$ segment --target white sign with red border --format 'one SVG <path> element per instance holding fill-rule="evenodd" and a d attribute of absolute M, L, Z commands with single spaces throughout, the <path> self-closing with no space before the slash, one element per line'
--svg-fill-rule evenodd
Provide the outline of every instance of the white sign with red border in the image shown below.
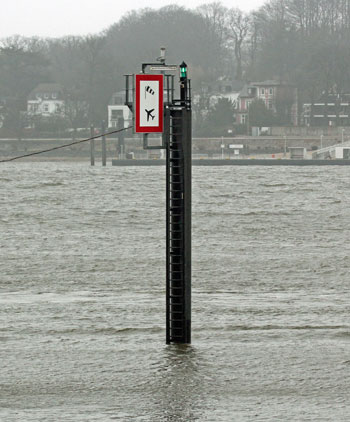
<path fill-rule="evenodd" d="M 135 76 L 135 133 L 163 133 L 163 75 L 145 74 L 139 74 Z"/>

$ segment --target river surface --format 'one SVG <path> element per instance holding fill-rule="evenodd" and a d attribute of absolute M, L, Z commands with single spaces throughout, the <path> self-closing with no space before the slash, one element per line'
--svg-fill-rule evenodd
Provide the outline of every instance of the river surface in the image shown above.
<path fill-rule="evenodd" d="M 247 421 L 350 421 L 350 176 L 348 167 L 193 167 L 193 273 L 192 346 L 165 346 L 165 169 L 160 167 L 90 167 L 88 163 L 17 163 L 0 165 L 0 421 L 134 421 L 138 422 Z"/>

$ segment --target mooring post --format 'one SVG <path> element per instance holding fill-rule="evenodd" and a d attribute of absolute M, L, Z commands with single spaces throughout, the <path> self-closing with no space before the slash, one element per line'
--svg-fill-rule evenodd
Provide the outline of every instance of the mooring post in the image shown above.
<path fill-rule="evenodd" d="M 124 158 L 123 154 L 125 147 L 124 148 L 125 142 L 125 133 L 126 132 L 122 131 L 118 133 L 118 155 L 120 159 Z M 124 118 L 118 118 L 118 124 L 117 122 L 118 128 L 119 129 L 123 129 L 124 127 Z"/>
<path fill-rule="evenodd" d="M 94 166 L 95 164 L 95 144 L 94 139 L 91 139 L 90 142 L 90 158 L 91 166 Z M 92 124 L 90 127 L 90 134 L 91 138 L 94 137 L 95 133 L 94 132 L 94 127 Z"/>
<path fill-rule="evenodd" d="M 106 166 L 106 138 L 105 134 L 106 126 L 105 121 L 102 121 L 101 125 L 102 139 L 102 166 Z"/>

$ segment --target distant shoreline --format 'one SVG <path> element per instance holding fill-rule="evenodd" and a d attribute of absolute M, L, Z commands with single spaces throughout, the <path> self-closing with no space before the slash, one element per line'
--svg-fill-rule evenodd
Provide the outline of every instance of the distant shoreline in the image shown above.
<path fill-rule="evenodd" d="M 329 165 L 333 166 L 336 165 L 345 166 L 350 165 L 350 160 L 320 160 L 306 159 L 302 160 L 288 159 L 271 159 L 268 158 L 264 159 L 228 159 L 224 160 L 220 159 L 192 159 L 192 166 L 325 166 Z M 165 165 L 165 160 L 112 160 L 112 166 L 160 166 Z"/>
<path fill-rule="evenodd" d="M 329 159 L 325 160 L 315 159 L 303 159 L 303 160 L 287 159 L 252 158 L 250 159 L 192 159 L 192 166 L 278 166 L 346 166 L 350 165 L 350 160 Z M 107 159 L 107 166 L 126 167 L 146 167 L 165 166 L 165 159 Z M 56 162 L 81 163 L 86 163 L 90 165 L 90 157 L 66 157 L 58 156 L 54 157 L 42 156 L 31 156 L 22 158 L 8 162 L 8 163 L 31 162 L 47 162 L 52 163 Z M 101 157 L 95 157 L 95 166 L 101 166 Z M 0 159 L 10 159 L 13 157 L 0 157 Z"/>

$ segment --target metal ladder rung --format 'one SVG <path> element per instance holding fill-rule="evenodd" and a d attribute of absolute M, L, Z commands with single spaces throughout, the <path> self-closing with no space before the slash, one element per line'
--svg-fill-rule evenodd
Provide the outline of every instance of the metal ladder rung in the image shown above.
<path fill-rule="evenodd" d="M 182 309 L 180 310 L 172 310 L 171 313 L 175 313 L 179 314 L 179 313 L 183 314 L 184 310 Z"/>
<path fill-rule="evenodd" d="M 175 282 L 173 283 L 178 282 L 184 281 L 183 280 L 183 274 L 182 272 L 178 272 L 176 273 L 180 276 L 178 278 L 172 277 L 170 277 L 170 281 Z M 180 286 L 174 286 L 174 288 L 180 288 Z M 171 285 L 170 287 L 172 288 Z"/>
<path fill-rule="evenodd" d="M 170 289 L 179 292 L 177 291 L 181 291 L 179 290 L 183 291 L 183 286 L 170 286 Z M 174 282 L 177 281 L 177 282 L 181 282 L 183 281 L 182 278 L 180 279 L 173 280 Z M 173 281 L 171 280 L 169 280 L 171 281 Z"/>
<path fill-rule="evenodd" d="M 170 337 L 172 338 L 170 339 L 178 339 L 183 338 L 183 330 L 181 329 L 181 334 L 178 334 L 178 335 L 174 333 L 172 333 Z M 180 330 L 180 329 L 176 329 L 179 330 Z"/>
<path fill-rule="evenodd" d="M 180 319 L 176 320 L 176 322 L 178 324 L 170 324 L 173 326 L 170 328 L 178 330 L 183 330 L 183 327 L 181 326 L 181 322 L 183 322 L 183 320 Z M 172 322 L 171 319 L 170 322 Z"/>

